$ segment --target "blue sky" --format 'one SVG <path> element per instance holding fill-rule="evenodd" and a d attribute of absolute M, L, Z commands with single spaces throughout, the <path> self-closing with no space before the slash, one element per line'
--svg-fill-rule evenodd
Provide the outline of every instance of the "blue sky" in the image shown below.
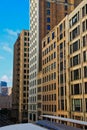
<path fill-rule="evenodd" d="M 12 86 L 13 67 L 13 46 L 17 38 L 17 34 L 23 30 L 24 29 L 29 29 L 29 0 L 1 0 L 0 5 L 0 80 L 4 80 L 8 82 L 8 86 Z"/>

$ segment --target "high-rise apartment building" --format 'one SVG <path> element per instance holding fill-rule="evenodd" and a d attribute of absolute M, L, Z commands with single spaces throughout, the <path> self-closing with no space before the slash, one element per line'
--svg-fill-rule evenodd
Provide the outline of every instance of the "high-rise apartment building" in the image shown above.
<path fill-rule="evenodd" d="M 18 37 L 18 38 L 15 43 L 14 46 L 14 60 L 13 77 L 13 81 L 12 98 L 12 102 L 13 114 L 18 122 L 27 122 L 28 120 L 28 101 L 29 93 L 28 95 L 29 91 L 29 31 L 25 30 L 23 30 Z"/>
<path fill-rule="evenodd" d="M 38 72 L 42 69 L 42 43 L 41 45 L 42 40 L 47 33 L 56 25 L 68 14 L 74 9 L 75 5 L 75 0 L 55 0 L 57 1 L 53 0 L 31 0 L 30 3 L 30 43 L 31 43 L 29 47 L 29 60 L 30 58 L 29 65 L 29 98 L 29 121 L 33 121 L 37 120 L 37 76 Z M 76 4 L 79 4 L 81 0 L 76 0 L 79 2 Z"/>
<path fill-rule="evenodd" d="M 49 115 L 54 115 L 64 117 L 86 121 L 87 121 L 87 0 L 85 0 L 77 7 L 76 7 L 74 11 L 68 15 L 56 26 L 49 33 L 42 41 L 42 76 L 43 80 L 42 87 L 42 114 Z M 55 110 L 55 106 L 56 104 L 56 108 Z"/>

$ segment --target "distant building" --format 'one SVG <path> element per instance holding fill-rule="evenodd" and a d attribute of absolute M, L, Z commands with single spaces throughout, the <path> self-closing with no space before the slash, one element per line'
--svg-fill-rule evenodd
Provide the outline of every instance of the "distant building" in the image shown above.
<path fill-rule="evenodd" d="M 3 81 L 0 81 L 0 95 L 2 92 L 2 87 L 4 87 L 7 92 L 7 82 Z"/>
<path fill-rule="evenodd" d="M 28 95 L 29 91 L 28 93 L 29 87 L 29 31 L 25 30 L 23 30 L 18 37 L 18 38 L 15 43 L 14 46 L 14 59 L 13 76 L 13 81 L 12 98 L 12 105 L 14 117 L 19 122 L 27 122 L 28 120 L 28 99 L 29 93 Z"/>
<path fill-rule="evenodd" d="M 5 96 L 8 95 L 8 88 L 6 87 L 1 87 L 1 95 Z"/>
<path fill-rule="evenodd" d="M 3 81 L 0 81 L 0 87 L 4 86 L 7 87 L 7 82 Z"/>
<path fill-rule="evenodd" d="M 1 87 L 1 95 L 6 96 L 11 94 L 12 92 L 12 88 L 10 87 Z"/>
<path fill-rule="evenodd" d="M 1 94 L 0 95 L 0 109 L 11 109 L 12 107 L 12 88 L 10 87 L 9 86 L 6 90 L 6 87 L 1 90 L 3 90 Z"/>

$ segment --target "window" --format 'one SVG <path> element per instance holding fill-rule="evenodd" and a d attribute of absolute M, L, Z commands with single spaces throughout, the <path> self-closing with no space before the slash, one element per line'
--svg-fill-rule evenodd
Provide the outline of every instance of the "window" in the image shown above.
<path fill-rule="evenodd" d="M 43 47 L 45 47 L 45 40 L 43 43 Z"/>
<path fill-rule="evenodd" d="M 56 90 L 56 83 L 54 83 L 54 90 Z"/>
<path fill-rule="evenodd" d="M 80 84 L 74 84 L 74 93 L 72 93 L 76 95 L 81 93 L 81 89 Z"/>
<path fill-rule="evenodd" d="M 72 38 L 74 39 L 79 33 L 80 35 L 79 27 L 78 25 L 78 27 L 74 29 L 72 33 Z"/>
<path fill-rule="evenodd" d="M 73 66 L 72 59 L 71 57 L 70 59 L 70 67 L 72 67 Z"/>
<path fill-rule="evenodd" d="M 25 42 L 24 45 L 25 46 L 28 44 Z"/>
<path fill-rule="evenodd" d="M 27 55 L 27 53 L 24 53 L 24 57 L 28 56 Z"/>
<path fill-rule="evenodd" d="M 82 29 L 84 33 L 85 30 L 85 20 L 82 24 Z"/>
<path fill-rule="evenodd" d="M 62 32 L 63 27 L 61 23 L 60 28 L 60 32 Z"/>
<path fill-rule="evenodd" d="M 63 62 L 61 62 L 60 65 L 60 71 L 63 71 Z"/>
<path fill-rule="evenodd" d="M 78 65 L 80 62 L 80 55 L 77 55 L 73 57 L 73 66 Z"/>
<path fill-rule="evenodd" d="M 55 32 L 53 32 L 52 34 L 52 38 L 53 40 L 55 36 Z"/>
<path fill-rule="evenodd" d="M 75 70 L 74 71 L 74 80 L 80 79 L 79 78 L 79 69 Z"/>
<path fill-rule="evenodd" d="M 79 40 L 74 43 L 73 44 L 73 52 L 78 51 L 76 50 L 80 49 L 80 40 Z"/>
<path fill-rule="evenodd" d="M 61 96 L 64 96 L 64 87 L 61 87 L 60 89 L 61 93 Z"/>
<path fill-rule="evenodd" d="M 82 100 L 80 99 L 73 99 L 72 103 L 73 103 L 72 107 L 73 105 L 73 111 L 79 112 L 82 111 Z"/>
<path fill-rule="evenodd" d="M 84 33 L 87 29 L 87 20 L 82 23 L 82 29 Z"/>
<path fill-rule="evenodd" d="M 82 9 L 82 17 L 84 17 L 87 13 L 87 3 Z"/>
<path fill-rule="evenodd" d="M 47 30 L 50 30 L 50 25 L 47 25 Z"/>
<path fill-rule="evenodd" d="M 25 37 L 27 34 L 27 32 L 24 32 Z"/>
<path fill-rule="evenodd" d="M 26 93 L 23 93 L 23 97 L 26 97 Z"/>
<path fill-rule="evenodd" d="M 54 79 L 56 79 L 56 72 L 54 72 Z"/>
<path fill-rule="evenodd" d="M 86 44 L 87 39 L 87 35 L 83 36 L 83 47 L 85 47 L 87 43 Z"/>
<path fill-rule="evenodd" d="M 81 69 L 77 69 L 73 71 L 71 71 L 71 81 L 80 79 L 81 77 Z"/>
<path fill-rule="evenodd" d="M 87 113 L 87 99 L 85 99 L 85 109 Z"/>
<path fill-rule="evenodd" d="M 60 52 L 60 59 L 64 58 L 63 57 L 63 52 Z"/>
<path fill-rule="evenodd" d="M 24 69 L 26 66 L 26 64 L 24 64 Z"/>
<path fill-rule="evenodd" d="M 83 61 L 86 62 L 87 60 L 87 51 L 84 51 L 83 54 Z"/>
<path fill-rule="evenodd" d="M 84 77 L 87 78 L 87 66 L 85 66 L 84 69 Z"/>
<path fill-rule="evenodd" d="M 47 2 L 47 8 L 50 8 L 50 2 Z"/>
<path fill-rule="evenodd" d="M 63 74 L 61 74 L 60 77 L 60 83 L 63 83 Z"/>
<path fill-rule="evenodd" d="M 83 7 L 82 10 L 82 17 L 86 16 L 85 15 L 85 7 Z"/>
<path fill-rule="evenodd" d="M 63 34 L 64 33 L 60 34 L 60 40 L 63 38 Z"/>
<path fill-rule="evenodd" d="M 47 38 L 47 43 L 51 42 L 50 41 L 50 37 Z"/>
<path fill-rule="evenodd" d="M 61 43 L 60 46 L 60 50 L 63 49 L 63 43 Z"/>
<path fill-rule="evenodd" d="M 50 10 L 47 10 L 47 15 L 50 15 Z"/>
<path fill-rule="evenodd" d="M 54 58 L 56 58 L 56 52 L 54 52 Z"/>
<path fill-rule="evenodd" d="M 79 26 L 77 27 L 71 32 L 70 33 L 70 41 L 77 37 L 80 33 L 80 27 Z"/>
<path fill-rule="evenodd" d="M 85 84 L 85 94 L 87 94 L 87 82 L 85 82 L 84 86 Z"/>
<path fill-rule="evenodd" d="M 65 13 L 65 17 L 67 14 L 69 13 Z"/>
<path fill-rule="evenodd" d="M 28 38 L 24 37 L 24 41 L 27 41 L 27 39 Z"/>
<path fill-rule="evenodd" d="M 54 112 L 56 112 L 56 105 L 54 105 Z"/>
<path fill-rule="evenodd" d="M 47 21 L 49 24 L 50 22 L 50 18 L 48 16 Z"/>
<path fill-rule="evenodd" d="M 51 70 L 53 70 L 53 62 L 51 65 Z"/>
<path fill-rule="evenodd" d="M 74 44 L 70 45 L 70 54 L 74 53 L 73 52 L 73 45 Z M 75 49 L 76 49 L 76 48 L 75 47 Z"/>
<path fill-rule="evenodd" d="M 74 15 L 72 19 L 69 21 L 70 27 L 71 27 L 78 22 L 79 18 L 79 11 L 78 13 Z"/>
<path fill-rule="evenodd" d="M 64 100 L 62 98 L 61 103 L 61 110 L 64 110 Z"/>
<path fill-rule="evenodd" d="M 27 50 L 27 48 L 24 48 L 24 52 L 28 51 Z"/>
<path fill-rule="evenodd" d="M 66 4 L 65 6 L 65 11 L 69 10 L 68 9 L 68 6 Z"/>

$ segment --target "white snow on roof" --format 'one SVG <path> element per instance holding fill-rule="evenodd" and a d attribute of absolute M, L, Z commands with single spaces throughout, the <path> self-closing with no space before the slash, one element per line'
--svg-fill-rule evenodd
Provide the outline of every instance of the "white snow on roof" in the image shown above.
<path fill-rule="evenodd" d="M 48 130 L 44 128 L 30 123 L 26 123 L 28 124 L 23 124 L 11 125 L 3 127 L 0 128 L 0 130 Z"/>

